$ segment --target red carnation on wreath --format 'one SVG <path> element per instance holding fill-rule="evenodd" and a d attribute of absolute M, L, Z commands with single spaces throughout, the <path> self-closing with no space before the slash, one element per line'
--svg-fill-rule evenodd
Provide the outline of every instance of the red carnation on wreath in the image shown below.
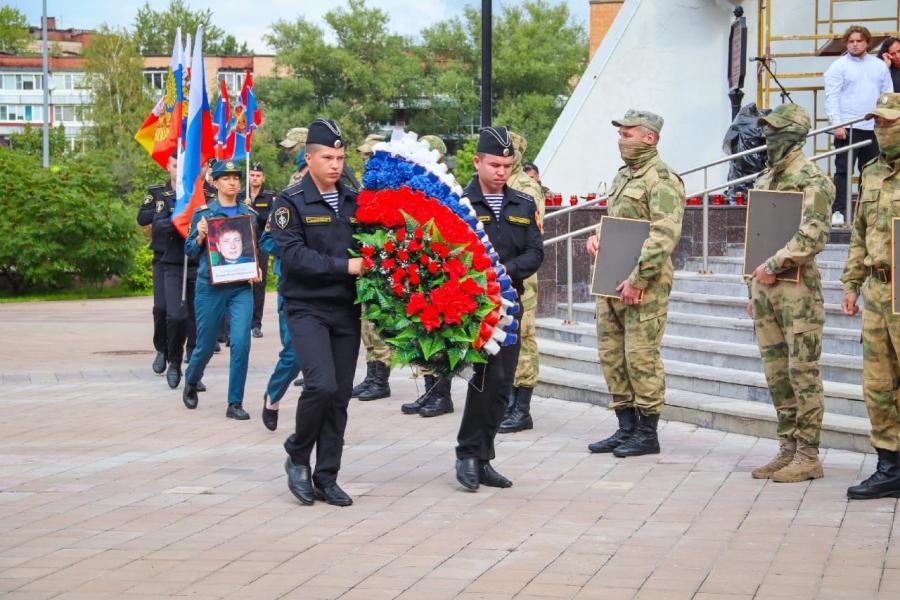
<path fill-rule="evenodd" d="M 394 348 L 394 364 L 414 364 L 431 369 L 439 375 L 451 376 L 468 364 L 486 361 L 479 349 L 484 342 L 484 326 L 498 313 L 500 302 L 496 277 L 483 245 L 472 230 L 448 208 L 436 200 L 404 187 L 397 190 L 365 191 L 359 194 L 356 217 L 365 232 L 355 235 L 361 243 L 360 253 L 369 271 L 357 280 L 358 300 L 363 303 L 363 318 L 372 322 L 382 339 Z"/>

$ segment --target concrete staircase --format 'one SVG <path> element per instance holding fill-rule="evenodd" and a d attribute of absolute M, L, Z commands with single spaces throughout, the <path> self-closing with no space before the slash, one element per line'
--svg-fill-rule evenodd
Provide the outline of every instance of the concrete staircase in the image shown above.
<path fill-rule="evenodd" d="M 775 418 L 756 343 L 752 321 L 746 314 L 747 289 L 740 275 L 743 247 L 729 247 L 727 257 L 709 257 L 710 274 L 700 274 L 702 259 L 689 258 L 683 271 L 676 272 L 662 352 L 666 370 L 667 396 L 663 417 L 728 431 L 766 437 L 775 436 Z M 826 323 L 821 363 L 826 401 L 822 446 L 871 452 L 868 440 L 869 424 L 862 394 L 862 351 L 860 341 L 860 317 L 848 317 L 840 312 L 842 291 L 839 279 L 847 252 L 847 245 L 831 244 L 818 256 L 826 303 Z M 611 400 L 598 362 L 594 302 L 575 304 L 575 324 L 564 324 L 565 304 L 558 305 L 558 317 L 537 319 L 541 374 L 536 394 L 604 405 Z"/>

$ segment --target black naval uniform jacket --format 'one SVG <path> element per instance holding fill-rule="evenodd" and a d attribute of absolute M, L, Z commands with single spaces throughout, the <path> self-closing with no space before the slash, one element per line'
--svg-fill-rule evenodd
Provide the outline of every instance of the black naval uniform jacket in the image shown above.
<path fill-rule="evenodd" d="M 521 296 L 524 292 L 524 280 L 537 272 L 543 260 L 544 255 L 542 235 L 538 225 L 536 204 L 531 196 L 507 186 L 503 188 L 504 197 L 498 221 L 491 208 L 484 198 L 477 175 L 463 191 L 471 203 L 491 242 L 499 256 L 500 261 L 506 268 L 514 286 Z"/>
<path fill-rule="evenodd" d="M 154 254 L 154 261 L 161 260 L 166 250 L 167 238 L 165 230 L 160 227 L 161 223 L 157 217 L 162 213 L 166 212 L 166 208 L 174 205 L 175 193 L 169 181 L 162 185 L 148 187 L 148 193 L 139 209 L 137 217 L 137 223 L 142 226 L 151 225 L 151 236 L 150 247 Z"/>
<path fill-rule="evenodd" d="M 255 198 L 251 197 L 249 199 L 245 191 L 239 200 L 249 205 L 257 214 L 256 232 L 257 230 L 257 241 L 262 236 L 266 226 L 272 206 L 276 198 L 275 193 L 269 190 L 262 189 Z"/>
<path fill-rule="evenodd" d="M 279 280 L 279 292 L 286 300 L 313 301 L 326 301 L 352 305 L 356 298 L 356 277 L 348 273 L 349 258 L 348 249 L 358 249 L 359 244 L 353 237 L 356 227 L 356 193 L 338 181 L 339 210 L 337 214 L 323 199 L 310 175 L 306 174 L 300 181 L 282 191 L 271 208 L 269 228 L 280 253 L 282 275 Z"/>

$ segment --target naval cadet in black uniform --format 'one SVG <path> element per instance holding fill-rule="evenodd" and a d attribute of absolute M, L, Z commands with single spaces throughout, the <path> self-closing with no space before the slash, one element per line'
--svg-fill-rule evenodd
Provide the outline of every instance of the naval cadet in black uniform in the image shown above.
<path fill-rule="evenodd" d="M 142 226 L 151 226 L 151 238 L 150 247 L 153 252 L 152 271 L 153 299 L 153 343 L 156 353 L 152 366 L 153 371 L 161 375 L 166 369 L 167 361 L 172 360 L 167 354 L 168 349 L 166 315 L 166 300 L 163 264 L 161 260 L 166 248 L 166 235 L 155 217 L 165 208 L 168 197 L 174 197 L 174 184 L 177 173 L 177 159 L 172 155 L 168 160 L 167 169 L 171 179 L 164 184 L 150 187 L 137 215 L 137 223 Z"/>
<path fill-rule="evenodd" d="M 362 259 L 350 256 L 359 246 L 353 237 L 355 230 L 356 194 L 341 181 L 345 155 L 345 145 L 339 127 L 331 120 L 317 119 L 309 126 L 306 153 L 309 171 L 300 181 L 285 189 L 276 199 L 270 215 L 270 230 L 280 253 L 282 274 L 279 284 L 291 339 L 302 367 L 304 387 L 298 402 L 294 432 L 283 444 L 288 455 L 285 465 L 289 489 L 302 504 L 309 505 L 317 498 L 338 506 L 349 506 L 353 500 L 336 484 L 342 454 L 348 407 L 360 344 L 360 307 L 356 302 L 356 277 L 363 272 Z M 315 470 L 311 471 L 310 459 L 314 446 L 316 451 Z"/>
<path fill-rule="evenodd" d="M 536 205 L 532 197 L 506 185 L 515 162 L 514 149 L 507 129 L 503 127 L 488 127 L 481 130 L 474 163 L 476 174 L 464 190 L 519 295 L 524 293 L 524 280 L 536 272 L 543 261 L 543 241 L 538 222 Z M 493 487 L 509 488 L 513 483 L 493 469 L 489 461 L 495 459 L 494 442 L 513 384 L 520 349 L 518 341 L 513 345 L 503 346 L 498 354 L 489 357 L 487 363 L 476 365 L 473 378 L 468 390 L 465 407 L 458 435 L 456 470 L 457 479 L 467 490 L 476 491 L 480 484 Z"/>
<path fill-rule="evenodd" d="M 257 214 L 257 244 L 259 249 L 259 240 L 266 228 L 270 210 L 276 196 L 272 191 L 263 188 L 265 181 L 265 174 L 261 162 L 253 162 L 249 170 L 249 198 L 246 192 L 242 193 L 241 200 L 255 210 Z M 267 277 L 269 261 L 269 255 L 260 248 L 259 253 L 259 263 L 262 275 L 261 281 L 253 286 L 253 313 L 251 323 L 251 333 L 254 338 L 263 338 L 262 327 L 262 320 L 264 308 Z"/>

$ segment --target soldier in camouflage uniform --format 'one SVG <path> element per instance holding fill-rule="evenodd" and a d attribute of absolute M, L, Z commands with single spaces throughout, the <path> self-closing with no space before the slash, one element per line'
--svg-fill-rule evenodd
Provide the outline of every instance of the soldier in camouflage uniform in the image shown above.
<path fill-rule="evenodd" d="M 803 193 L 802 217 L 798 230 L 785 246 L 757 267 L 748 281 L 750 296 L 747 312 L 753 319 L 766 379 L 777 415 L 777 430 L 780 446 L 778 454 L 768 463 L 752 471 L 752 477 L 759 479 L 771 478 L 774 482 L 797 482 L 823 477 L 823 470 L 817 454 L 824 411 L 824 395 L 819 367 L 824 323 L 824 303 L 820 276 L 814 258 L 825 246 L 829 237 L 831 208 L 835 195 L 834 184 L 815 164 L 804 156 L 803 147 L 811 124 L 807 111 L 798 105 L 784 104 L 759 120 L 759 126 L 767 126 L 767 167 L 756 181 L 755 189 Z M 778 280 L 778 273 L 799 266 L 799 281 Z"/>
<path fill-rule="evenodd" d="M 539 361 L 535 325 L 535 320 L 538 298 L 537 273 L 524 280 L 524 292 L 521 302 L 523 312 L 520 327 L 520 350 L 514 384 L 505 415 L 498 429 L 499 433 L 510 433 L 533 428 L 533 420 L 530 414 L 530 404 L 533 390 L 537 383 L 539 371 Z M 507 185 L 532 197 L 538 209 L 537 221 L 540 229 L 545 210 L 545 202 L 543 190 L 538 183 L 523 171 L 522 165 L 528 141 L 520 135 L 509 131 L 515 152 L 516 161 Z"/>
<path fill-rule="evenodd" d="M 900 316 L 892 312 L 891 281 L 891 235 L 892 219 L 900 216 L 900 93 L 884 94 L 878 99 L 875 110 L 865 117 L 877 119 L 874 130 L 881 154 L 863 168 L 858 203 L 853 225 L 848 259 L 841 280 L 844 284 L 843 313 L 854 316 L 858 311 L 857 301 L 860 290 L 865 283 L 862 325 L 862 336 L 864 363 L 863 380 L 864 395 L 871 423 L 870 440 L 878 455 L 878 464 L 875 474 L 847 490 L 848 498 L 855 499 L 900 497 L 900 375 Z"/>
<path fill-rule="evenodd" d="M 451 380 L 447 378 L 438 378 L 429 369 L 422 369 L 425 382 L 425 391 L 413 401 L 402 405 L 400 410 L 404 414 L 417 414 L 423 417 L 433 417 L 453 412 L 453 403 L 451 395 Z M 433 135 L 426 135 L 421 137 L 421 141 L 426 142 L 431 150 L 437 151 L 439 155 L 438 162 L 443 163 L 446 157 L 447 151 L 446 145 L 440 137 Z"/>
<path fill-rule="evenodd" d="M 363 344 L 366 349 L 367 372 L 364 380 L 355 386 L 351 392 L 351 396 L 363 401 L 370 401 L 390 397 L 391 393 L 389 382 L 393 354 L 391 348 L 383 342 L 377 334 L 371 322 L 363 320 L 361 335 Z M 385 140 L 385 136 L 378 134 L 369 134 L 361 145 L 357 147 L 357 151 L 362 155 L 364 162 L 372 157 L 374 145 Z"/>
<path fill-rule="evenodd" d="M 631 109 L 622 118 L 611 123 L 619 130 L 619 149 L 625 165 L 619 170 L 610 188 L 608 215 L 650 221 L 650 233 L 642 248 L 637 267 L 617 288 L 621 295 L 617 299 L 597 297 L 598 354 L 612 400 L 609 407 L 616 412 L 619 428 L 612 436 L 589 445 L 590 452 L 611 452 L 618 457 L 660 453 L 657 432 L 658 418 L 664 404 L 665 384 L 660 348 L 666 325 L 668 303 L 673 277 L 671 255 L 681 235 L 685 198 L 683 183 L 676 173 L 660 159 L 657 149 L 663 118 L 653 113 Z M 598 247 L 597 235 L 592 235 L 587 242 L 587 251 L 594 257 Z"/>
<path fill-rule="evenodd" d="M 300 181 L 305 173 L 304 169 L 305 165 L 305 146 L 308 133 L 308 129 L 304 127 L 291 128 L 286 134 L 285 139 L 278 143 L 291 155 L 297 168 L 290 178 L 287 186 L 289 186 Z"/>

